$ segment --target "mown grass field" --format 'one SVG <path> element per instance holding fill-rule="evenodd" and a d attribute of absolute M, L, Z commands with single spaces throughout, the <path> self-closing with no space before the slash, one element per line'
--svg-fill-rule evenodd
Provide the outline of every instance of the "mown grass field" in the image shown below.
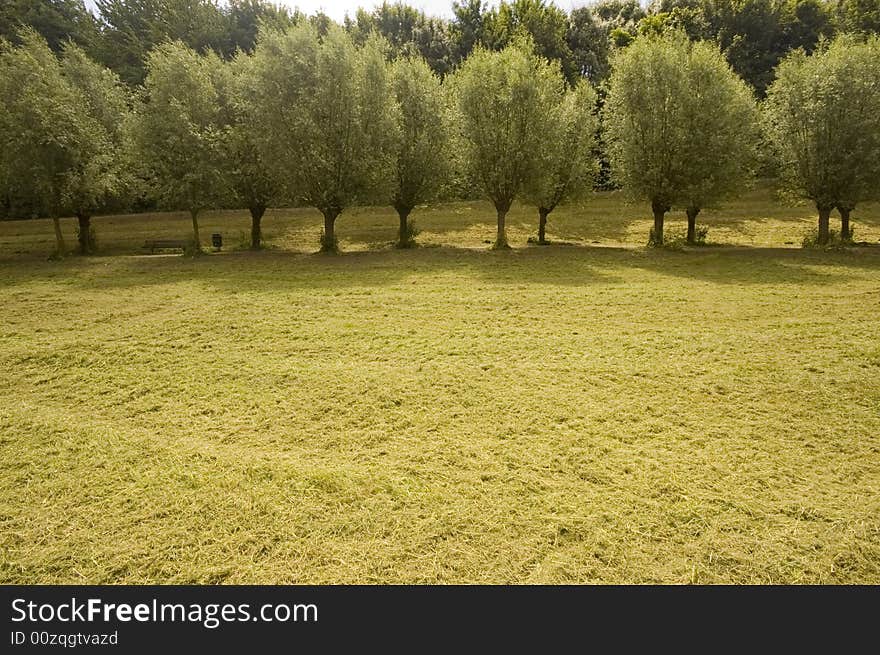
<path fill-rule="evenodd" d="M 644 208 L 625 206 L 612 193 L 551 217 L 550 236 L 573 246 L 525 246 L 535 220 L 522 208 L 511 216 L 513 252 L 488 252 L 482 240 L 493 238 L 492 213 L 484 203 L 446 205 L 417 213 L 424 249 L 394 251 L 395 216 L 383 209 L 344 213 L 338 224 L 343 256 L 317 256 L 318 214 L 303 210 L 269 212 L 264 222 L 271 250 L 225 252 L 194 260 L 176 256 L 133 256 L 145 238 L 187 235 L 185 215 L 95 218 L 102 256 L 46 262 L 53 238 L 49 221 L 0 223 L 0 582 L 215 583 L 542 583 L 619 582 L 880 583 L 880 246 L 821 252 L 794 247 L 814 221 L 809 207 L 787 207 L 758 190 L 743 201 L 705 216 L 711 242 L 750 247 L 651 251 L 642 248 L 650 221 Z M 220 230 L 228 243 L 249 227 L 243 212 L 217 212 L 204 217 L 203 235 Z M 856 240 L 880 240 L 880 209 L 875 204 L 855 213 Z"/>

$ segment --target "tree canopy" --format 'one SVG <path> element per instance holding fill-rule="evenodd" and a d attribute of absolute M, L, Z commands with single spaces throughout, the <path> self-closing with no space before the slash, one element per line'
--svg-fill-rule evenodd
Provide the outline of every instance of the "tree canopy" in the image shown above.
<path fill-rule="evenodd" d="M 256 250 L 262 248 L 262 218 L 271 203 L 281 201 L 280 187 L 271 169 L 264 160 L 252 100 L 257 92 L 257 83 L 254 58 L 240 50 L 236 57 L 229 63 L 219 65 L 216 79 L 221 112 L 224 165 L 224 174 L 228 182 L 233 202 L 248 209 L 251 215 L 251 248 Z"/>
<path fill-rule="evenodd" d="M 102 209 L 114 198 L 119 198 L 131 189 L 132 169 L 126 131 L 129 119 L 129 93 L 115 74 L 88 57 L 82 49 L 69 42 L 62 51 L 62 72 L 79 97 L 77 110 L 83 114 L 90 127 L 90 147 L 84 151 L 80 163 L 72 171 L 69 179 L 66 205 L 78 217 L 80 251 L 84 254 L 92 252 L 94 245 L 91 234 L 90 219 L 93 213 Z"/>
<path fill-rule="evenodd" d="M 686 162 L 687 174 L 678 204 L 686 210 L 688 221 L 687 242 L 695 242 L 696 217 L 703 208 L 710 207 L 744 189 L 752 179 L 757 159 L 757 148 L 760 138 L 757 108 L 752 90 L 732 70 L 716 46 L 708 42 L 698 42 L 690 47 L 686 81 L 689 91 L 683 99 L 686 141 L 683 153 Z"/>
<path fill-rule="evenodd" d="M 847 217 L 857 203 L 880 193 L 880 83 L 880 39 L 873 37 L 866 42 L 858 42 L 850 38 L 841 38 L 810 56 L 801 51 L 793 53 L 781 63 L 776 80 L 769 90 L 766 106 L 767 130 L 779 156 L 784 181 L 789 192 L 813 201 L 819 213 L 818 242 L 823 245 L 829 241 L 829 214 L 834 207 L 841 208 Z M 848 236 L 849 226 L 844 224 L 843 237 Z"/>
<path fill-rule="evenodd" d="M 579 197 L 592 190 L 597 164 L 594 151 L 598 121 L 596 110 L 596 93 L 588 83 L 582 82 L 567 90 L 559 103 L 549 109 L 549 125 L 545 137 L 540 145 L 540 159 L 534 174 L 525 186 L 525 200 L 538 208 L 539 216 L 538 242 L 543 244 L 546 240 L 545 234 L 547 217 L 562 202 Z"/>
<path fill-rule="evenodd" d="M 384 201 L 391 195 L 393 162 L 399 138 L 397 107 L 390 89 L 382 44 L 374 37 L 359 49 L 342 28 L 331 24 L 323 37 L 310 23 L 303 23 L 285 32 L 270 32 L 259 42 L 255 55 L 256 84 L 252 107 L 263 138 L 259 140 L 264 158 L 289 197 L 318 209 L 324 217 L 323 250 L 336 250 L 335 220 L 344 209 L 357 202 Z"/>
<path fill-rule="evenodd" d="M 654 216 L 653 240 L 663 243 L 663 222 L 665 214 L 680 200 L 689 180 L 686 153 L 689 139 L 685 98 L 691 91 L 688 85 L 688 42 L 680 34 L 665 36 L 645 36 L 637 39 L 614 57 L 609 89 L 604 109 L 607 141 L 614 175 L 630 197 L 647 200 L 651 205 Z"/>
<path fill-rule="evenodd" d="M 97 22 L 82 0 L 4 0 L 0 5 L 0 37 L 17 43 L 22 27 L 29 27 L 42 36 L 52 50 L 58 52 L 69 40 L 90 51 L 97 46 L 99 35 Z"/>
<path fill-rule="evenodd" d="M 545 140 L 551 137 L 553 126 L 550 118 L 552 107 L 558 103 L 564 90 L 564 80 L 558 66 L 535 54 L 529 40 L 520 39 L 496 53 L 479 47 L 474 51 L 457 72 L 454 87 L 461 130 L 464 140 L 466 165 L 484 193 L 494 204 L 497 214 L 497 233 L 494 248 L 508 248 L 505 224 L 505 217 L 513 202 L 537 174 L 541 162 L 540 155 Z"/>
<path fill-rule="evenodd" d="M 716 40 L 731 66 L 763 97 L 776 65 L 789 52 L 801 47 L 810 53 L 822 39 L 842 33 L 880 34 L 880 0 L 661 0 L 644 7 L 638 0 L 600 0 L 565 11 L 558 2 L 547 0 L 460 0 L 453 2 L 451 18 L 432 16 L 400 0 L 382 3 L 370 10 L 360 9 L 342 25 L 360 46 L 373 34 L 384 36 L 395 56 L 420 54 L 441 77 L 450 74 L 478 46 L 498 51 L 525 33 L 532 39 L 539 54 L 558 62 L 570 83 L 585 75 L 595 84 L 607 78 L 612 52 L 627 47 L 638 34 L 661 32 L 668 27 L 684 30 L 693 40 Z M 201 54 L 210 50 L 229 60 L 237 50 L 252 52 L 260 27 L 285 28 L 307 19 L 323 34 L 333 20 L 319 12 L 309 17 L 270 0 L 95 0 L 93 17 L 82 0 L 8 0 L 0 5 L 0 35 L 12 40 L 20 25 L 28 25 L 40 32 L 57 52 L 68 38 L 74 41 L 133 86 L 144 82 L 146 54 L 163 41 L 180 40 Z"/>
<path fill-rule="evenodd" d="M 189 211 L 192 220 L 195 249 L 200 249 L 198 218 L 199 211 L 221 204 L 230 192 L 225 172 L 224 123 L 218 85 L 219 58 L 215 55 L 199 55 L 180 41 L 157 46 L 148 56 L 145 86 L 146 101 L 140 105 L 135 116 L 133 133 L 135 146 L 153 195 L 164 208 Z"/>
<path fill-rule="evenodd" d="M 674 205 L 686 208 L 689 220 L 689 240 L 693 241 L 694 221 L 701 208 L 714 203 L 744 186 L 751 175 L 758 137 L 756 108 L 752 93 L 730 68 L 717 48 L 707 43 L 692 43 L 680 31 L 642 35 L 615 57 L 605 112 L 609 151 L 615 177 L 632 197 L 649 201 L 654 215 L 653 242 L 662 245 L 664 216 Z"/>
<path fill-rule="evenodd" d="M 406 57 L 394 61 L 391 68 L 391 89 L 400 108 L 398 115 L 400 120 L 400 142 L 396 153 L 395 182 L 392 194 L 392 204 L 399 215 L 400 225 L 398 244 L 402 247 L 412 244 L 413 235 L 407 217 L 415 206 L 432 199 L 446 182 L 450 171 L 450 159 L 448 150 L 449 120 L 446 100 L 439 79 L 431 70 L 422 58 Z"/>
<path fill-rule="evenodd" d="M 111 190 L 113 165 L 108 130 L 101 122 L 98 111 L 92 111 L 108 99 L 88 96 L 84 80 L 91 77 L 92 71 L 75 46 L 69 46 L 64 67 L 45 40 L 33 30 L 24 30 L 18 36 L 19 47 L 13 47 L 7 42 L 0 42 L 0 96 L 3 104 L 0 113 L 0 181 L 5 196 L 26 196 L 29 206 L 53 218 L 56 240 L 56 254 L 64 256 L 66 249 L 58 218 L 63 210 L 93 208 Z"/>

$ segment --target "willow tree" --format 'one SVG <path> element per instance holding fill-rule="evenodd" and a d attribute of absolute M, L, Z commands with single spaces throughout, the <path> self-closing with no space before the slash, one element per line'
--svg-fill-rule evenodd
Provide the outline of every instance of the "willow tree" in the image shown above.
<path fill-rule="evenodd" d="M 850 215 L 860 201 L 880 199 L 880 37 L 873 36 L 863 43 L 855 44 L 844 38 L 833 44 L 829 50 L 830 56 L 838 58 L 840 62 L 837 68 L 838 86 L 843 94 L 843 108 L 847 114 L 843 120 L 849 128 L 842 147 L 856 155 L 865 165 L 847 169 L 850 176 L 836 204 L 841 220 L 841 238 L 847 240 L 852 238 Z"/>
<path fill-rule="evenodd" d="M 391 201 L 399 217 L 398 247 L 407 247 L 413 244 L 414 234 L 408 218 L 415 206 L 433 199 L 446 180 L 449 172 L 447 107 L 440 81 L 422 57 L 407 57 L 396 60 L 391 66 L 391 86 L 400 109 L 399 116 L 400 141 L 396 156 L 395 177 Z"/>
<path fill-rule="evenodd" d="M 682 153 L 685 158 L 686 174 L 679 202 L 685 210 L 688 222 L 687 243 L 694 243 L 696 235 L 696 219 L 701 210 L 742 191 L 752 178 L 757 158 L 757 146 L 760 136 L 758 127 L 760 123 L 753 93 L 746 83 L 733 72 L 720 50 L 708 41 L 691 44 L 687 59 L 686 76 L 690 91 L 684 98 L 684 124 L 686 139 Z"/>
<path fill-rule="evenodd" d="M 842 235 L 845 239 L 850 234 L 849 213 L 858 203 L 880 193 L 880 81 L 880 44 L 876 36 L 865 42 L 857 42 L 846 36 L 809 56 L 801 51 L 793 52 L 778 66 L 776 79 L 769 89 L 766 104 L 767 131 L 778 153 L 786 188 L 791 194 L 807 198 L 815 204 L 818 214 L 818 244 L 827 244 L 830 237 L 830 213 L 836 207 L 840 208 L 842 219 Z"/>
<path fill-rule="evenodd" d="M 233 60 L 219 69 L 218 86 L 223 110 L 225 166 L 225 172 L 235 204 L 248 208 L 251 218 L 251 248 L 258 251 L 262 246 L 262 219 L 270 203 L 279 199 L 278 185 L 273 174 L 262 156 L 262 151 L 258 144 L 260 138 L 254 118 L 252 101 L 255 91 L 254 61 L 252 56 L 239 51 Z"/>
<path fill-rule="evenodd" d="M 526 186 L 525 199 L 537 207 L 539 216 L 538 231 L 538 243 L 546 244 L 546 225 L 548 216 L 560 203 L 583 195 L 591 190 L 594 177 L 598 168 L 594 150 L 598 120 L 596 113 L 596 93 L 588 83 L 584 81 L 567 90 L 560 103 L 548 110 L 549 127 L 540 148 L 540 160 L 538 168 Z"/>
<path fill-rule="evenodd" d="M 523 194 L 526 187 L 540 171 L 542 144 L 552 136 L 553 125 L 549 117 L 564 91 L 564 79 L 559 67 L 536 55 L 529 41 L 518 39 L 498 53 L 478 48 L 464 62 L 454 76 L 453 85 L 465 151 L 465 160 L 472 176 L 495 206 L 497 217 L 497 233 L 493 249 L 509 248 L 504 221 L 513 201 Z"/>
<path fill-rule="evenodd" d="M 353 204 L 387 200 L 391 194 L 394 159 L 399 137 L 396 103 L 389 87 L 387 66 L 380 42 L 373 37 L 361 48 L 356 48 L 348 34 L 334 23 L 321 35 L 312 24 L 304 22 L 284 32 L 266 32 L 262 34 L 254 55 L 255 90 L 251 101 L 263 159 L 271 169 L 286 196 L 318 209 L 324 215 L 321 251 L 336 251 L 335 221 L 342 211 Z"/>
<path fill-rule="evenodd" d="M 128 94 L 117 75 L 89 58 L 79 47 L 68 43 L 63 49 L 62 70 L 66 79 L 79 96 L 78 110 L 85 113 L 90 125 L 92 138 L 88 153 L 70 173 L 65 196 L 67 205 L 77 217 L 79 246 L 81 254 L 89 254 L 94 248 L 90 219 L 95 212 L 105 208 L 108 201 L 123 194 L 129 186 L 129 171 L 125 128 L 129 113 Z"/>
<path fill-rule="evenodd" d="M 665 214 L 682 199 L 692 173 L 686 152 L 693 136 L 688 133 L 688 96 L 695 91 L 689 85 L 688 65 L 689 43 L 685 36 L 673 33 L 661 36 L 641 36 L 613 57 L 609 91 L 604 107 L 608 146 L 613 175 L 630 197 L 650 201 L 654 222 L 651 241 L 662 246 Z"/>
<path fill-rule="evenodd" d="M 73 87 L 63 73 L 61 64 L 42 37 L 30 29 L 19 34 L 20 45 L 14 48 L 8 42 L 0 42 L 0 145 L 0 178 L 6 195 L 26 196 L 29 203 L 35 210 L 49 215 L 53 221 L 56 243 L 55 254 L 62 257 L 67 253 L 60 221 L 60 217 L 71 194 L 83 180 L 82 172 L 89 169 L 101 147 L 101 130 L 85 109 L 83 96 Z"/>
<path fill-rule="evenodd" d="M 167 209 L 188 211 L 191 217 L 194 246 L 197 252 L 201 250 L 198 216 L 202 210 L 216 206 L 229 197 L 228 180 L 225 174 L 224 129 L 222 106 L 217 86 L 218 69 L 223 64 L 215 54 L 201 55 L 179 42 L 161 44 L 148 55 L 144 102 L 136 109 L 132 130 L 135 149 L 145 169 L 144 174 L 156 199 Z"/>

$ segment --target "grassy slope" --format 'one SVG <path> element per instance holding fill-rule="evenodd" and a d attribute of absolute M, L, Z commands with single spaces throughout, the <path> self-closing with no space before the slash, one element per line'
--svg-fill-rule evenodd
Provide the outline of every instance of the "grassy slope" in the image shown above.
<path fill-rule="evenodd" d="M 708 249 L 691 252 L 649 252 L 639 249 L 560 247 L 493 253 L 468 248 L 493 235 L 487 208 L 454 206 L 422 218 L 423 240 L 453 245 L 402 252 L 383 249 L 331 257 L 273 252 L 221 255 L 202 258 L 109 256 L 52 263 L 12 251 L 38 251 L 38 222 L 0 224 L 0 371 L 0 582 L 880 582 L 880 252 L 875 248 L 833 253 L 784 249 Z M 777 223 L 797 241 L 805 226 L 786 209 L 764 203 L 754 213 L 768 220 L 744 220 L 745 208 L 718 217 L 742 243 L 773 243 L 767 225 Z M 121 250 L 172 224 L 164 217 L 95 219 L 104 247 Z M 364 211 L 341 218 L 340 231 L 352 251 L 392 238 L 392 216 Z M 560 238 L 633 241 L 638 219 L 578 227 L 571 211 L 554 224 Z M 278 213 L 265 221 L 277 247 L 306 232 L 303 250 L 316 241 L 318 222 L 307 212 Z M 242 213 L 213 216 L 222 229 L 247 225 Z M 880 226 L 862 218 L 862 235 Z M 522 243 L 525 225 L 513 233 Z"/>

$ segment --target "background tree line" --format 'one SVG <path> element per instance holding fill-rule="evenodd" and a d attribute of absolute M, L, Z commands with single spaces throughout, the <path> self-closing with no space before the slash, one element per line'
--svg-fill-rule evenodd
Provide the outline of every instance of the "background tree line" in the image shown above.
<path fill-rule="evenodd" d="M 455 8 L 481 16 L 481 34 L 502 34 L 499 41 L 470 43 L 471 51 L 443 77 L 419 51 L 390 41 L 361 11 L 359 27 L 277 12 L 258 25 L 249 50 L 237 48 L 231 56 L 166 38 L 145 53 L 143 85 L 131 86 L 116 72 L 88 56 L 86 47 L 69 38 L 54 53 L 51 42 L 34 29 L 21 27 L 0 44 L 0 141 L 0 197 L 8 214 L 23 209 L 54 218 L 58 254 L 66 251 L 58 219 L 66 211 L 78 216 L 80 251 L 93 250 L 91 215 L 141 203 L 190 212 L 195 249 L 200 249 L 199 213 L 209 207 L 248 207 L 252 218 L 252 246 L 260 247 L 262 216 L 268 206 L 312 205 L 323 214 L 322 250 L 336 250 L 336 218 L 355 203 L 393 205 L 400 219 L 398 246 L 413 245 L 412 209 L 442 194 L 483 195 L 497 210 L 496 248 L 507 248 L 505 216 L 516 199 L 536 207 L 539 244 L 546 242 L 547 218 L 557 205 L 591 189 L 603 159 L 629 196 L 649 203 L 655 219 L 650 241 L 662 245 L 664 216 L 675 208 L 687 213 L 689 242 L 695 241 L 698 212 L 740 191 L 751 180 L 760 159 L 776 161 L 788 192 L 816 203 L 819 219 L 816 241 L 828 242 L 830 210 L 840 211 L 842 236 L 848 237 L 851 209 L 880 191 L 880 40 L 859 31 L 790 52 L 777 67 L 778 77 L 761 93 L 738 74 L 724 48 L 715 40 L 695 38 L 666 11 L 642 16 L 632 35 L 621 26 L 609 54 L 607 79 L 596 88 L 584 71 L 574 75 L 526 30 L 512 27 L 507 37 L 497 27 L 515 21 L 517 9 L 530 8 L 561 16 L 556 8 L 531 0 L 484 12 L 479 2 Z M 174 2 L 151 5 L 167 10 Z"/>
<path fill-rule="evenodd" d="M 596 84 L 608 78 L 611 53 L 629 43 L 638 34 L 662 30 L 667 24 L 684 30 L 692 40 L 715 40 L 734 70 L 762 96 L 772 79 L 775 67 L 788 52 L 801 47 L 810 53 L 822 37 L 829 38 L 838 33 L 880 33 L 880 0 L 657 0 L 644 9 L 637 0 L 602 0 L 567 12 L 544 0 L 503 0 L 494 8 L 483 0 L 455 0 L 452 19 L 433 17 L 402 2 L 387 2 L 371 11 L 360 9 L 342 25 L 359 46 L 374 32 L 383 35 L 397 54 L 420 54 L 435 73 L 444 76 L 458 66 L 477 46 L 499 51 L 523 31 L 529 34 L 539 55 L 558 62 L 569 82 L 583 75 Z M 210 50 L 229 60 L 240 50 L 252 53 L 260 25 L 287 27 L 306 20 L 322 30 L 332 21 L 324 15 L 307 16 L 264 0 L 97 0 L 94 15 L 81 0 L 6 0 L 0 8 L 0 36 L 13 40 L 20 26 L 30 26 L 43 36 L 56 53 L 69 39 L 132 86 L 144 82 L 146 55 L 159 43 L 178 40 L 200 53 Z"/>

